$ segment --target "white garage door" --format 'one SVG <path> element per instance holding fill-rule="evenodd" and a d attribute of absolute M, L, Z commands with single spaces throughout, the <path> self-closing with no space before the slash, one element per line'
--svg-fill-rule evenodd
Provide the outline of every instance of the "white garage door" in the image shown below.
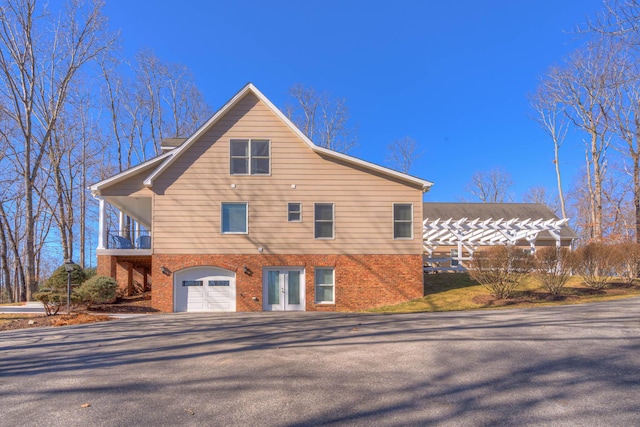
<path fill-rule="evenodd" d="M 196 267 L 176 272 L 174 276 L 174 303 L 175 311 L 203 312 L 236 311 L 236 294 L 235 273 L 224 269 L 212 267 Z"/>

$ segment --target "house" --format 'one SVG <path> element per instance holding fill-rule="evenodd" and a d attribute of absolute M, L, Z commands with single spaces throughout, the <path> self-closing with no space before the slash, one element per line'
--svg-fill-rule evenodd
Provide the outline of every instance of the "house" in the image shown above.
<path fill-rule="evenodd" d="M 476 250 L 480 250 L 484 247 L 509 244 L 519 246 L 528 251 L 535 252 L 537 247 L 546 246 L 565 247 L 572 248 L 577 235 L 568 225 L 568 219 L 559 219 L 546 205 L 537 203 L 433 203 L 424 203 L 423 214 L 423 233 L 425 256 L 425 271 L 464 271 L 464 261 L 468 260 Z"/>
<path fill-rule="evenodd" d="M 131 292 L 134 286 L 151 287 L 152 307 L 166 312 L 186 311 L 359 310 L 423 297 L 423 200 L 423 195 L 433 183 L 314 145 L 299 129 L 252 84 L 247 84 L 189 138 L 165 141 L 162 155 L 91 186 L 92 193 L 100 202 L 98 257 L 98 274 L 115 277 L 124 291 Z M 121 211 L 119 230 L 107 228 L 107 203 Z M 134 224 L 126 228 L 125 218 L 132 218 Z"/>

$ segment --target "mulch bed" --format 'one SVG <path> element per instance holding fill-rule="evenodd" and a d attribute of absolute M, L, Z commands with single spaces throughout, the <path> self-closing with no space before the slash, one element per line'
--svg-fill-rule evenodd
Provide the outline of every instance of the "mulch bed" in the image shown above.
<path fill-rule="evenodd" d="M 472 301 L 477 304 L 489 307 L 499 307 L 527 303 L 537 303 L 561 301 L 574 301 L 590 295 L 617 295 L 624 294 L 633 289 L 640 289 L 640 285 L 635 284 L 612 282 L 604 289 L 594 289 L 583 287 L 567 287 L 561 294 L 554 295 L 548 292 L 540 291 L 514 291 L 512 298 L 506 299 L 498 299 L 488 294 L 475 296 Z"/>
<path fill-rule="evenodd" d="M 35 314 L 16 314 L 15 319 L 10 319 L 6 321 L 0 322 L 0 331 L 39 327 L 53 327 L 77 324 L 91 323 L 95 322 L 111 320 L 112 318 L 108 316 L 109 313 L 118 314 L 141 314 L 158 312 L 158 310 L 152 308 L 151 303 L 150 292 L 129 297 L 124 297 L 120 298 L 111 304 L 101 304 L 95 305 L 86 310 L 75 313 L 50 316 Z"/>

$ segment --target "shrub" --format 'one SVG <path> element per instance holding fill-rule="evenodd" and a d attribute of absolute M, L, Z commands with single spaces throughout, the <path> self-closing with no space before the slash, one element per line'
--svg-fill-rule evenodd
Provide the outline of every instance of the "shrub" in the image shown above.
<path fill-rule="evenodd" d="M 87 280 L 97 275 L 97 268 L 95 267 L 91 267 L 93 268 L 85 268 L 83 271 L 85 276 L 85 280 Z"/>
<path fill-rule="evenodd" d="M 75 292 L 77 299 L 89 307 L 94 304 L 107 303 L 115 301 L 118 285 L 114 278 L 104 276 L 94 276 L 82 284 Z"/>
<path fill-rule="evenodd" d="M 570 278 L 572 270 L 575 264 L 575 256 L 568 248 L 542 247 L 535 254 L 535 277 L 547 291 L 553 295 L 557 295 L 563 290 Z"/>
<path fill-rule="evenodd" d="M 67 296 L 68 274 L 63 264 L 54 271 L 52 275 L 46 280 L 37 293 L 32 296 L 43 304 L 45 312 L 48 316 L 57 314 L 62 306 L 67 304 Z M 77 264 L 73 264 L 73 270 L 71 273 L 71 283 L 76 285 L 82 283 L 85 279 L 85 275 L 81 267 Z M 77 296 L 72 291 L 70 303 L 74 304 L 77 303 Z"/>
<path fill-rule="evenodd" d="M 53 273 L 45 282 L 43 287 L 49 289 L 64 289 L 66 290 L 68 278 L 68 272 L 67 274 L 64 264 L 56 269 Z M 71 283 L 78 285 L 84 282 L 86 278 L 85 274 L 82 268 L 77 264 L 72 264 L 73 271 L 71 273 Z"/>
<path fill-rule="evenodd" d="M 513 246 L 495 246 L 482 251 L 476 252 L 473 257 L 468 263 L 469 274 L 482 285 L 487 288 L 494 297 L 503 299 L 511 297 L 513 292 L 526 278 L 531 271 L 533 264 L 531 255 L 525 252 L 521 249 Z"/>
<path fill-rule="evenodd" d="M 582 277 L 584 285 L 590 288 L 598 290 L 606 287 L 615 277 L 614 252 L 611 246 L 594 242 L 580 248 L 576 252 L 576 270 Z"/>
<path fill-rule="evenodd" d="M 616 245 L 612 248 L 614 252 L 612 258 L 613 263 L 618 276 L 624 279 L 625 282 L 630 284 L 640 275 L 640 244 L 629 242 L 625 242 Z"/>

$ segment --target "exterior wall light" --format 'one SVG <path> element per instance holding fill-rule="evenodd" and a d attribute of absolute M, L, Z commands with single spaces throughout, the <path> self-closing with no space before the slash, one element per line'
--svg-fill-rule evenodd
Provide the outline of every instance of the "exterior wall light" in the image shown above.
<path fill-rule="evenodd" d="M 171 270 L 164 266 L 163 265 L 160 269 L 163 275 L 169 276 L 171 274 Z"/>

